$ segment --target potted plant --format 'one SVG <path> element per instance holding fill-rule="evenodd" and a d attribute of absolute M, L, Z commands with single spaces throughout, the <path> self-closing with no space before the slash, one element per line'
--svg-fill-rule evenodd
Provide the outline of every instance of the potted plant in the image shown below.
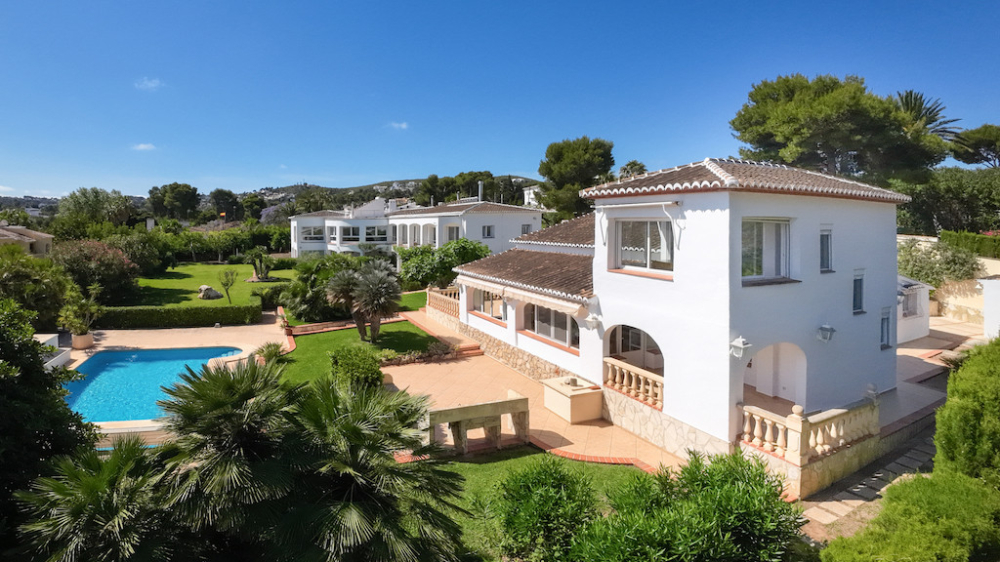
<path fill-rule="evenodd" d="M 59 322 L 72 333 L 72 349 L 86 349 L 92 347 L 94 342 L 93 335 L 90 330 L 93 323 L 104 311 L 104 307 L 96 300 L 102 289 L 100 285 L 95 284 L 88 287 L 89 297 L 84 297 L 79 287 L 72 283 L 66 294 L 66 302 L 60 312 Z"/>

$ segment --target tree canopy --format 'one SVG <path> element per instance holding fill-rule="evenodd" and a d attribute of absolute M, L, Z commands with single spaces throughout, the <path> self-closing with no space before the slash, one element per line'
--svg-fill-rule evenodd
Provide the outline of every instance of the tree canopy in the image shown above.
<path fill-rule="evenodd" d="M 215 189 L 208 196 L 209 202 L 214 209 L 216 219 L 223 216 L 225 221 L 241 220 L 243 216 L 243 206 L 233 191 L 222 189 Z"/>
<path fill-rule="evenodd" d="M 799 73 L 754 85 L 745 104 L 730 123 L 738 139 L 750 146 L 739 150 L 742 157 L 762 161 L 780 161 L 799 167 L 818 170 L 830 174 L 858 177 L 869 183 L 884 184 L 889 178 L 920 179 L 933 166 L 944 160 L 948 146 L 938 134 L 949 127 L 950 120 L 944 119 L 939 102 L 928 102 L 914 94 L 901 94 L 902 99 L 881 97 L 870 92 L 860 77 L 847 75 L 846 79 L 825 75 L 811 80 Z"/>
<path fill-rule="evenodd" d="M 154 187 L 149 190 L 148 204 L 153 215 L 159 217 L 166 217 L 176 219 L 187 219 L 192 218 L 196 211 L 200 202 L 200 198 L 197 189 L 188 184 L 176 182 L 158 187 Z"/>
<path fill-rule="evenodd" d="M 911 183 L 895 180 L 890 182 L 891 188 L 912 198 L 909 202 L 898 207 L 898 228 L 902 233 L 936 235 L 941 230 L 980 232 L 1000 227 L 1000 169 L 993 168 L 973 170 L 951 167 L 932 170 L 925 182 Z"/>
<path fill-rule="evenodd" d="M 63 217 L 78 217 L 91 222 L 109 222 L 117 226 L 125 223 L 132 216 L 133 208 L 131 199 L 116 190 L 108 191 L 95 187 L 89 188 L 80 188 L 59 200 L 59 215 Z"/>
<path fill-rule="evenodd" d="M 989 124 L 985 124 L 979 127 L 961 132 L 956 138 L 952 150 L 954 157 L 961 162 L 969 164 L 980 164 L 993 168 L 1000 168 L 1000 126 Z"/>
<path fill-rule="evenodd" d="M 545 154 L 545 159 L 540 162 L 538 171 L 547 181 L 541 184 L 539 202 L 556 213 L 558 219 L 569 218 L 586 213 L 591 206 L 579 196 L 579 190 L 595 185 L 599 177 L 610 172 L 614 165 L 614 159 L 612 155 L 613 143 L 599 138 L 591 139 L 586 136 L 549 144 Z"/>

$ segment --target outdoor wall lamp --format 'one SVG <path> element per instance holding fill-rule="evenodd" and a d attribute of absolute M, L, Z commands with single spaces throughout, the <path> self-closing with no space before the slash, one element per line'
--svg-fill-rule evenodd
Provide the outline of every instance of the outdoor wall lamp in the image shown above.
<path fill-rule="evenodd" d="M 836 331 L 834 328 L 827 324 L 823 324 L 818 330 L 817 335 L 817 339 L 824 342 L 828 342 L 832 340 L 833 336 Z"/>
<path fill-rule="evenodd" d="M 596 328 L 600 320 L 598 316 L 592 313 L 591 313 L 583 321 L 587 328 L 592 330 Z"/>
<path fill-rule="evenodd" d="M 739 359 L 743 357 L 745 351 L 753 346 L 746 339 L 741 336 L 739 336 L 730 343 L 730 354 Z"/>

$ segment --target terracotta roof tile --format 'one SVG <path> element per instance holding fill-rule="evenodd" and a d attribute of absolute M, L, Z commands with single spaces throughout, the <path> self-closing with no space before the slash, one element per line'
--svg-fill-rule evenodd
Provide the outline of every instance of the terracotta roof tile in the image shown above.
<path fill-rule="evenodd" d="M 593 296 L 592 256 L 514 249 L 457 267 L 455 271 L 467 276 L 574 300 L 583 301 Z"/>
<path fill-rule="evenodd" d="M 783 193 L 857 199 L 895 203 L 906 203 L 910 197 L 889 190 L 869 185 L 853 180 L 777 164 L 721 159 L 705 159 L 704 161 L 649 173 L 626 180 L 599 185 L 581 191 L 581 196 L 593 199 L 610 197 L 635 196 L 679 192 L 729 190 Z"/>
<path fill-rule="evenodd" d="M 594 212 L 586 215 L 562 222 L 558 224 L 517 237 L 514 241 L 520 244 L 531 244 L 580 247 L 594 247 L 595 241 L 595 217 Z"/>
<path fill-rule="evenodd" d="M 540 210 L 526 207 L 488 202 L 472 202 L 468 203 L 460 203 L 440 205 L 433 207 L 403 210 L 392 213 L 390 217 L 431 215 L 438 214 L 454 215 L 470 213 L 473 214 L 498 214 L 514 212 L 538 212 Z"/>

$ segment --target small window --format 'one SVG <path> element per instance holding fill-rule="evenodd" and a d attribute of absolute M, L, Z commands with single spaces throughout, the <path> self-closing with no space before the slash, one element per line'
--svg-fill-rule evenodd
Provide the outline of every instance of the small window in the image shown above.
<path fill-rule="evenodd" d="M 664 271 L 673 271 L 673 248 L 671 222 L 667 221 L 618 221 L 617 225 L 618 257 L 618 267 L 624 269 L 648 269 Z"/>
<path fill-rule="evenodd" d="M 919 291 L 908 291 L 903 294 L 901 306 L 902 310 L 902 317 L 905 318 L 915 317 L 920 315 L 919 298 Z"/>
<path fill-rule="evenodd" d="M 881 349 L 886 349 L 891 347 L 891 308 L 882 308 L 880 320 L 880 339 Z"/>
<path fill-rule="evenodd" d="M 449 226 L 447 231 L 448 241 L 454 241 L 460 239 L 460 227 L 456 226 Z"/>
<path fill-rule="evenodd" d="M 484 225 L 482 228 L 482 238 L 486 239 L 490 239 L 494 238 L 494 225 Z"/>
<path fill-rule="evenodd" d="M 502 297 L 488 291 L 474 289 L 473 300 L 473 309 L 494 318 L 505 322 L 507 318 L 505 302 Z"/>
<path fill-rule="evenodd" d="M 743 277 L 761 279 L 784 278 L 789 276 L 788 259 L 788 238 L 789 222 L 782 221 L 744 220 L 742 224 L 742 245 L 741 268 Z"/>
<path fill-rule="evenodd" d="M 329 242 L 335 242 L 337 239 L 337 227 L 329 226 L 331 227 L 327 227 L 327 234 Z"/>
<path fill-rule="evenodd" d="M 853 299 L 852 308 L 854 313 L 856 314 L 864 312 L 864 272 L 855 274 L 853 281 Z"/>
<path fill-rule="evenodd" d="M 360 241 L 360 227 L 341 227 L 341 242 L 356 242 Z"/>
<path fill-rule="evenodd" d="M 323 227 L 307 227 L 301 227 L 301 239 L 304 241 L 324 241 Z"/>
<path fill-rule="evenodd" d="M 521 227 L 521 233 L 522 235 L 527 234 L 531 232 L 531 224 L 522 224 Z"/>
<path fill-rule="evenodd" d="M 832 230 L 822 230 L 820 234 L 820 270 L 825 273 L 833 271 L 832 240 Z"/>

